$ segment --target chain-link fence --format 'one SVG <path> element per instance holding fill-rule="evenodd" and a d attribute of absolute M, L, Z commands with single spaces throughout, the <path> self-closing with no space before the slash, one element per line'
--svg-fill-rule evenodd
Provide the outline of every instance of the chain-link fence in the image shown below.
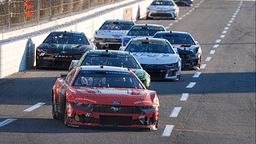
<path fill-rule="evenodd" d="M 29 0 L 0 0 L 0 30 L 7 29 L 18 26 L 32 23 L 37 22 L 48 19 L 52 17 L 62 16 L 66 14 L 83 10 L 98 5 L 105 4 L 117 1 L 121 1 L 119 0 Z M 33 8 L 25 10 L 25 5 L 33 6 Z M 27 13 L 27 18 L 26 16 Z M 31 16 L 28 15 L 33 15 Z"/>

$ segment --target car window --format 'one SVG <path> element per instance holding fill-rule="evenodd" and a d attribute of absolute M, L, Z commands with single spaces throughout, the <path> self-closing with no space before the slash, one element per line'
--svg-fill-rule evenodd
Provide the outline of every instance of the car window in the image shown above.
<path fill-rule="evenodd" d="M 128 30 L 135 24 L 132 22 L 105 22 L 100 28 L 100 30 Z"/>
<path fill-rule="evenodd" d="M 100 87 L 119 88 L 128 88 L 143 89 L 143 87 L 139 81 L 135 76 L 130 73 L 119 72 L 115 72 L 107 71 L 108 72 L 100 71 L 80 71 L 76 78 L 75 82 L 74 82 L 73 86 L 95 87 Z"/>
<path fill-rule="evenodd" d="M 83 65 L 97 65 L 112 66 L 121 67 L 130 68 L 139 69 L 141 68 L 135 59 L 132 55 L 127 55 L 119 54 L 115 55 L 101 54 L 87 54 L 82 64 Z"/>
<path fill-rule="evenodd" d="M 171 1 L 154 1 L 150 4 L 156 6 L 163 5 L 174 6 L 174 3 Z"/>
<path fill-rule="evenodd" d="M 160 27 L 134 27 L 128 32 L 127 36 L 153 36 L 156 32 L 161 31 L 166 31 L 162 28 Z"/>
<path fill-rule="evenodd" d="M 174 54 L 175 53 L 172 49 L 170 45 L 166 42 L 160 41 L 133 41 L 127 46 L 126 51 L 135 52 L 140 52 L 157 53 L 170 53 Z"/>
<path fill-rule="evenodd" d="M 191 45 L 195 45 L 195 43 L 193 39 L 190 35 L 186 34 L 169 34 L 165 35 L 164 33 L 164 35 L 160 34 L 157 34 L 153 37 L 156 38 L 160 38 L 167 39 L 172 45 L 183 44 Z"/>
<path fill-rule="evenodd" d="M 84 34 L 80 34 L 64 33 L 51 33 L 44 41 L 43 43 L 48 43 L 65 44 L 80 44 L 89 45 L 89 41 L 87 39 Z"/>

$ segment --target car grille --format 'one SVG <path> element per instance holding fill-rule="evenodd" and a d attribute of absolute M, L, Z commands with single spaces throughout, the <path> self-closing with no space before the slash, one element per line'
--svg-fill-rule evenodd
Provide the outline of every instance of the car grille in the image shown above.
<path fill-rule="evenodd" d="M 173 15 L 169 13 L 152 13 L 151 16 L 160 17 L 173 17 Z"/>
<path fill-rule="evenodd" d="M 155 77 L 164 78 L 166 74 L 166 70 L 152 69 L 145 69 L 149 74 L 151 77 Z"/>
<path fill-rule="evenodd" d="M 186 60 L 190 58 L 189 55 L 185 54 L 179 54 L 180 58 L 184 60 Z"/>
<path fill-rule="evenodd" d="M 102 41 L 107 42 L 120 42 L 121 44 L 121 39 L 111 38 L 104 38 L 104 40 Z"/>
<path fill-rule="evenodd" d="M 120 125 L 132 125 L 132 116 L 112 116 L 100 115 L 100 124 L 105 124 L 109 125 L 107 124 L 111 125 L 115 124 Z"/>
<path fill-rule="evenodd" d="M 91 107 L 91 111 L 95 113 L 111 113 L 126 114 L 141 114 L 142 112 L 142 110 L 137 106 L 124 106 L 108 105 L 92 105 Z"/>

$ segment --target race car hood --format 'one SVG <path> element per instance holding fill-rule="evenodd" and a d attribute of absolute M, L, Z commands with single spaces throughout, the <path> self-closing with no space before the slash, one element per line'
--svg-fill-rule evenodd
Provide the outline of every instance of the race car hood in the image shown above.
<path fill-rule="evenodd" d="M 140 64 L 167 64 L 174 63 L 178 62 L 179 56 L 175 54 L 161 53 L 139 53 L 135 52 L 137 53 L 132 53 L 136 59 L 137 59 Z"/>
<path fill-rule="evenodd" d="M 175 10 L 176 7 L 174 6 L 150 6 L 149 9 L 154 10 L 159 10 L 164 11 Z"/>
<path fill-rule="evenodd" d="M 174 49 L 175 47 L 177 49 L 179 54 L 189 54 L 196 53 L 192 51 L 194 50 L 192 49 L 197 48 L 200 46 L 192 45 L 172 45 Z"/>
<path fill-rule="evenodd" d="M 125 36 L 123 35 L 125 35 L 127 31 L 125 30 L 100 30 L 96 31 L 96 37 L 105 38 L 121 38 Z"/>
<path fill-rule="evenodd" d="M 73 91 L 73 100 L 76 102 L 86 103 L 97 104 L 102 104 L 109 105 L 113 104 L 132 105 L 143 105 L 148 104 L 148 105 L 153 103 L 150 98 L 150 93 L 154 91 L 152 91 L 143 89 L 124 89 L 118 88 L 120 89 L 114 88 L 92 88 L 80 87 Z"/>
<path fill-rule="evenodd" d="M 42 44 L 37 48 L 44 51 L 48 53 L 56 53 L 73 54 L 80 54 L 86 52 L 87 50 L 91 50 L 93 49 L 91 45 L 74 44 L 56 44 L 48 43 L 44 43 Z"/>

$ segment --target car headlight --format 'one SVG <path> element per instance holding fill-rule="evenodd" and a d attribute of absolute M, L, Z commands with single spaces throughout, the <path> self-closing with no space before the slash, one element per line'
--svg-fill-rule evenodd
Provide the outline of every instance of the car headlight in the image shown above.
<path fill-rule="evenodd" d="M 91 105 L 92 104 L 87 104 L 83 103 L 71 102 L 70 100 L 70 103 L 72 107 L 76 106 L 81 107 L 90 107 Z"/>
<path fill-rule="evenodd" d="M 157 105 L 153 105 L 149 106 L 141 106 L 140 108 L 145 110 L 148 109 L 156 109 L 157 107 Z"/>

